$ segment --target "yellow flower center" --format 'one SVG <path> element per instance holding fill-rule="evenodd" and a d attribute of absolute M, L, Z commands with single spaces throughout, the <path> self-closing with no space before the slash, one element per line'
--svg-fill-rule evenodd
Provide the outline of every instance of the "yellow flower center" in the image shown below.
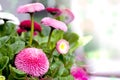
<path fill-rule="evenodd" d="M 62 43 L 60 47 L 62 49 L 66 48 L 65 47 L 65 44 Z"/>

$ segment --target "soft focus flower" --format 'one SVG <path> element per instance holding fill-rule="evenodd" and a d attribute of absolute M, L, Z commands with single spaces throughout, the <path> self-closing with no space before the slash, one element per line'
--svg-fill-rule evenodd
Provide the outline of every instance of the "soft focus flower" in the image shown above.
<path fill-rule="evenodd" d="M 69 42 L 63 39 L 62 39 L 58 41 L 56 45 L 56 50 L 61 54 L 66 54 L 68 52 L 69 48 Z"/>
<path fill-rule="evenodd" d="M 43 10 L 45 9 L 44 5 L 40 3 L 31 3 L 29 4 L 20 6 L 17 11 L 19 13 L 31 13 Z"/>
<path fill-rule="evenodd" d="M 17 55 L 15 59 L 15 65 L 18 69 L 27 73 L 28 74 L 33 75 L 31 76 L 36 76 L 36 77 L 44 75 L 48 70 L 49 68 L 49 63 L 48 59 L 46 55 L 41 49 L 33 48 L 26 48 L 22 50 L 17 54 Z"/>
<path fill-rule="evenodd" d="M 62 22 L 55 19 L 53 19 L 49 17 L 46 17 L 42 19 L 41 22 L 43 25 L 55 28 L 56 29 L 62 30 L 66 32 L 67 31 L 67 27 L 65 23 Z"/>
<path fill-rule="evenodd" d="M 19 26 L 20 28 L 25 30 L 30 31 L 31 29 L 31 20 L 25 20 L 21 22 Z M 36 31 L 40 32 L 42 29 L 40 25 L 36 22 L 34 22 L 34 31 Z"/>
<path fill-rule="evenodd" d="M 64 19 L 63 21 L 67 24 L 73 21 L 74 20 L 74 16 L 72 12 L 68 9 L 64 9 L 63 8 L 62 13 L 61 15 L 65 18 Z"/>
<path fill-rule="evenodd" d="M 17 17 L 16 18 L 13 14 L 6 12 L 0 12 L 0 19 L 1 19 L 5 21 L 10 22 L 14 24 L 19 25 L 20 23 Z"/>
<path fill-rule="evenodd" d="M 46 8 L 47 12 L 49 12 L 51 15 L 58 16 L 62 13 L 60 9 L 59 8 L 55 8 L 50 7 Z"/>
<path fill-rule="evenodd" d="M 88 80 L 88 76 L 86 72 L 83 68 L 75 66 L 74 65 L 71 69 L 71 74 L 74 78 L 74 80 Z"/>
<path fill-rule="evenodd" d="M 17 28 L 17 32 L 20 36 L 22 33 L 22 32 L 26 32 L 26 30 L 19 28 L 18 30 Z"/>

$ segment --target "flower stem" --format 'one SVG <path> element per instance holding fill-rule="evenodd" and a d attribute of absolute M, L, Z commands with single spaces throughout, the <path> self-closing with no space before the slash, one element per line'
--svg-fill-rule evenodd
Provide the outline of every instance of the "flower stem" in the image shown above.
<path fill-rule="evenodd" d="M 51 29 L 49 35 L 47 46 L 51 45 L 50 44 L 50 41 L 52 33 L 54 29 L 54 28 L 51 27 Z"/>
<path fill-rule="evenodd" d="M 33 37 L 34 29 L 34 14 L 32 13 L 30 13 L 31 23 L 31 29 L 29 42 L 29 46 L 31 46 Z"/>

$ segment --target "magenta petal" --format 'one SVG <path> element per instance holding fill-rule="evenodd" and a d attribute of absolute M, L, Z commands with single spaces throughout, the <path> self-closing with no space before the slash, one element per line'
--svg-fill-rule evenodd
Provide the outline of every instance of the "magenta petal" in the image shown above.
<path fill-rule="evenodd" d="M 30 75 L 38 77 L 36 76 L 42 76 L 43 75 L 48 71 L 49 67 L 49 63 L 48 59 L 46 55 L 41 49 L 33 48 L 26 48 L 22 50 L 17 54 L 17 55 L 15 59 L 15 66 L 20 70 L 25 72 Z"/>
<path fill-rule="evenodd" d="M 19 26 L 20 28 L 25 30 L 30 31 L 31 29 L 31 20 L 25 20 L 21 22 Z M 36 22 L 34 22 L 34 31 L 36 31 L 40 32 L 42 29 L 40 25 Z"/>
<path fill-rule="evenodd" d="M 46 7 L 47 12 L 48 12 L 55 16 L 58 16 L 62 13 L 60 9 L 58 8 L 48 7 L 47 9 Z"/>
<path fill-rule="evenodd" d="M 20 36 L 22 33 L 22 32 L 26 32 L 26 30 L 19 28 L 18 30 L 17 28 L 17 32 Z"/>
<path fill-rule="evenodd" d="M 67 27 L 66 24 L 61 21 L 59 21 L 55 19 L 48 17 L 46 17 L 41 20 L 41 24 L 45 25 L 46 26 L 52 27 L 56 29 L 62 30 L 66 32 L 67 31 Z"/>
<path fill-rule="evenodd" d="M 86 72 L 83 68 L 75 66 L 74 65 L 71 69 L 71 74 L 74 78 L 76 80 L 88 80 L 88 76 Z"/>
<path fill-rule="evenodd" d="M 41 3 L 32 3 L 24 5 L 23 5 L 18 8 L 17 11 L 19 13 L 31 13 L 43 10 L 45 9 L 44 5 Z"/>

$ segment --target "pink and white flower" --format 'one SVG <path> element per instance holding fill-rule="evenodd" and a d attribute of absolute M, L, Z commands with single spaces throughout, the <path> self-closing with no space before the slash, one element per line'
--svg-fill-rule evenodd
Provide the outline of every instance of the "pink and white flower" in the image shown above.
<path fill-rule="evenodd" d="M 17 55 L 15 59 L 15 66 L 20 70 L 25 72 L 30 75 L 38 77 L 38 76 L 42 76 L 43 75 L 48 71 L 49 67 L 49 63 L 48 59 L 46 55 L 41 49 L 33 48 L 26 48 L 22 50 L 17 54 Z"/>
<path fill-rule="evenodd" d="M 66 54 L 69 50 L 69 42 L 63 39 L 62 39 L 58 41 L 56 45 L 56 50 L 61 54 Z"/>
<path fill-rule="evenodd" d="M 32 3 L 24 5 L 23 5 L 18 8 L 17 12 L 20 13 L 32 13 L 44 10 L 45 8 L 43 4 L 41 3 Z"/>
<path fill-rule="evenodd" d="M 51 27 L 55 29 L 62 30 L 66 32 L 67 31 L 67 27 L 66 24 L 61 21 L 59 21 L 55 19 L 48 17 L 46 17 L 41 20 L 41 24 L 43 24 L 43 25 Z"/>

